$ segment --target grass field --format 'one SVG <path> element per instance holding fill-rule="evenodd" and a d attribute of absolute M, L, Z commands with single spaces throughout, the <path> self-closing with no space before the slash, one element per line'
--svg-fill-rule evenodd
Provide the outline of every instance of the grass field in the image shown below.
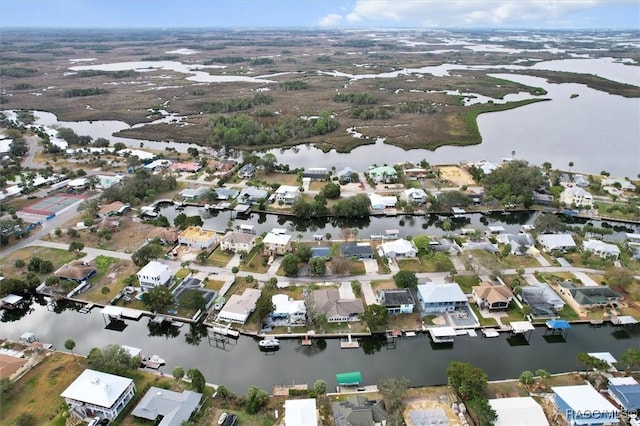
<path fill-rule="evenodd" d="M 34 246 L 30 246 L 18 250 L 5 257 L 0 258 L 3 274 L 7 277 L 11 277 L 22 278 L 26 272 L 28 263 L 32 257 L 38 257 L 42 259 L 51 261 L 55 270 L 67 263 L 77 258 L 76 254 L 65 250 L 45 247 Z M 16 268 L 15 265 L 16 260 L 21 260 L 25 262 L 25 266 L 21 268 Z M 81 252 L 80 257 L 85 256 Z M 42 276 L 46 276 L 50 274 L 42 274 Z"/>

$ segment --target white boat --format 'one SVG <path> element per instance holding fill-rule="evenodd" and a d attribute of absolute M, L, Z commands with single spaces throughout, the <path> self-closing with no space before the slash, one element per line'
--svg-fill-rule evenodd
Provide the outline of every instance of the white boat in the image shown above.
<path fill-rule="evenodd" d="M 153 355 L 147 360 L 153 363 L 155 363 L 163 365 L 165 364 L 165 360 L 161 358 L 157 355 Z"/>
<path fill-rule="evenodd" d="M 275 348 L 279 347 L 280 343 L 278 339 L 272 338 L 268 338 L 266 339 L 260 340 L 258 344 L 262 348 L 268 349 Z"/>

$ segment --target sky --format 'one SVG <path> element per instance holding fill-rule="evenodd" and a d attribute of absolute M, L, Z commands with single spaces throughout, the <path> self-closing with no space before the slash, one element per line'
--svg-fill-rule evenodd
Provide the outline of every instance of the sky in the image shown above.
<path fill-rule="evenodd" d="M 490 28 L 565 29 L 640 29 L 640 0 L 503 0 L 297 0 L 37 0 L 0 0 L 0 28 L 18 27 L 55 28 L 263 28 L 335 28 L 339 29 L 376 28 Z"/>

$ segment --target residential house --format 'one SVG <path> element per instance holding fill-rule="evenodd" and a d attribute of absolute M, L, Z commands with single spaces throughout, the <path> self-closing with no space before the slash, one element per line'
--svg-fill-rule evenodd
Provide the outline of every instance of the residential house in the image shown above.
<path fill-rule="evenodd" d="M 469 241 L 462 244 L 462 251 L 475 250 L 479 250 L 486 251 L 492 253 L 498 253 L 498 249 L 496 245 L 487 240 L 481 240 L 477 241 Z"/>
<path fill-rule="evenodd" d="M 472 295 L 479 308 L 483 309 L 487 309 L 491 311 L 500 310 L 507 310 L 511 301 L 514 296 L 511 290 L 505 285 L 495 285 L 487 281 L 483 281 L 477 286 L 472 287 Z"/>
<path fill-rule="evenodd" d="M 167 228 L 158 226 L 153 228 L 147 235 L 146 239 L 150 242 L 155 240 L 156 238 L 159 239 L 160 243 L 164 245 L 173 245 L 178 241 L 178 237 L 180 233 L 179 228 Z"/>
<path fill-rule="evenodd" d="M 556 409 L 556 413 L 562 416 L 568 424 L 576 426 L 584 425 L 595 426 L 614 425 L 619 423 L 619 410 L 612 404 L 590 384 L 585 385 L 565 386 L 552 387 Z"/>
<path fill-rule="evenodd" d="M 337 322 L 358 321 L 360 314 L 364 313 L 364 307 L 361 299 L 341 299 L 338 289 L 331 288 L 312 291 L 313 303 L 317 313 L 325 315 L 328 322 Z"/>
<path fill-rule="evenodd" d="M 620 301 L 623 299 L 622 295 L 607 286 L 585 287 L 577 287 L 571 282 L 568 281 L 561 283 L 563 294 L 569 295 L 574 299 L 576 303 L 585 308 L 596 307 L 605 307 Z"/>
<path fill-rule="evenodd" d="M 413 180 L 423 179 L 427 177 L 431 174 L 431 172 L 423 168 L 411 167 L 413 168 L 407 168 L 403 170 L 405 176 L 410 179 Z"/>
<path fill-rule="evenodd" d="M 252 186 L 248 186 L 243 188 L 238 197 L 238 202 L 245 204 L 257 204 L 262 200 L 266 200 L 270 194 L 266 191 Z"/>
<path fill-rule="evenodd" d="M 19 376 L 22 371 L 29 367 L 25 367 L 26 364 L 31 361 L 29 358 L 22 358 L 19 356 L 25 356 L 19 352 L 14 355 L 11 351 L 8 354 L 0 353 L 0 378 L 8 378 L 12 380 Z"/>
<path fill-rule="evenodd" d="M 144 169 L 151 172 L 167 168 L 172 164 L 171 160 L 163 159 L 157 159 L 155 160 L 150 162 L 144 165 Z"/>
<path fill-rule="evenodd" d="M 621 190 L 626 191 L 635 191 L 636 187 L 634 184 L 626 179 L 614 178 L 603 178 L 600 184 L 604 187 L 614 186 L 619 186 Z"/>
<path fill-rule="evenodd" d="M 175 172 L 187 172 L 194 173 L 200 170 L 202 168 L 201 167 L 200 163 L 196 162 L 177 162 L 170 165 L 170 169 Z"/>
<path fill-rule="evenodd" d="M 376 297 L 377 302 L 382 306 L 386 308 L 389 314 L 410 314 L 414 312 L 415 302 L 410 289 L 406 288 L 401 288 L 399 289 L 386 289 L 378 290 Z"/>
<path fill-rule="evenodd" d="M 549 252 L 557 250 L 563 252 L 573 249 L 577 247 L 575 242 L 570 234 L 542 234 L 537 237 L 537 241 L 541 244 L 542 247 L 545 252 Z"/>
<path fill-rule="evenodd" d="M 366 242 L 348 242 L 341 245 L 340 249 L 343 256 L 353 258 L 357 258 L 358 260 L 367 259 L 372 259 L 374 256 L 370 243 Z"/>
<path fill-rule="evenodd" d="M 573 177 L 573 183 L 577 186 L 583 188 L 589 187 L 590 185 L 589 179 L 582 175 L 576 174 Z"/>
<path fill-rule="evenodd" d="M 179 244 L 184 245 L 192 249 L 203 250 L 208 250 L 215 246 L 217 242 L 217 235 L 214 231 L 208 230 L 195 226 L 189 226 L 179 234 L 178 238 Z"/>
<path fill-rule="evenodd" d="M 436 314 L 454 311 L 468 306 L 467 298 L 457 283 L 431 283 L 427 284 L 422 284 L 418 285 L 417 289 L 419 306 L 424 313 L 429 314 Z"/>
<path fill-rule="evenodd" d="M 350 395 L 344 400 L 332 403 L 334 418 L 334 424 L 341 426 L 369 426 L 384 425 L 387 421 L 388 417 L 383 400 L 370 400 L 360 395 Z"/>
<path fill-rule="evenodd" d="M 281 185 L 275 192 L 275 200 L 278 202 L 282 201 L 284 204 L 291 205 L 300 197 L 300 191 L 297 186 Z"/>
<path fill-rule="evenodd" d="M 268 256 L 279 255 L 284 255 L 292 250 L 291 241 L 292 236 L 285 233 L 287 230 L 275 228 L 263 238 L 263 253 Z"/>
<path fill-rule="evenodd" d="M 85 261 L 77 260 L 78 261 L 73 261 L 65 265 L 55 272 L 54 275 L 59 278 L 75 282 L 79 284 L 88 280 L 98 272 L 95 266 Z"/>
<path fill-rule="evenodd" d="M 394 167 L 388 166 L 381 166 L 377 167 L 373 166 L 369 168 L 368 173 L 369 177 L 376 183 L 390 183 L 394 182 L 397 178 L 397 172 Z"/>
<path fill-rule="evenodd" d="M 285 411 L 284 416 L 284 426 L 317 426 L 319 423 L 315 397 L 306 399 L 286 400 L 284 407 Z"/>
<path fill-rule="evenodd" d="M 209 190 L 209 188 L 205 187 L 199 187 L 197 188 L 189 188 L 185 189 L 180 192 L 180 197 L 184 200 L 196 200 L 204 196 Z"/>
<path fill-rule="evenodd" d="M 394 208 L 397 202 L 396 196 L 382 196 L 372 193 L 368 195 L 371 205 L 371 209 L 375 211 L 376 210 L 383 210 L 387 208 Z"/>
<path fill-rule="evenodd" d="M 636 380 L 631 377 L 613 377 L 609 379 L 608 390 L 608 394 L 619 407 L 627 413 L 638 412 L 640 411 L 640 385 Z"/>
<path fill-rule="evenodd" d="M 217 315 L 217 319 L 235 323 L 244 324 L 250 315 L 255 309 L 256 303 L 261 294 L 261 290 L 248 288 L 241 295 L 233 294 L 229 299 Z"/>
<path fill-rule="evenodd" d="M 135 417 L 148 420 L 159 426 L 179 426 L 190 419 L 193 412 L 197 410 L 203 395 L 199 393 L 187 390 L 181 392 L 177 392 L 162 388 L 152 386 L 141 399 L 131 413 Z"/>
<path fill-rule="evenodd" d="M 499 234 L 496 238 L 499 243 L 505 244 L 509 244 L 511 248 L 510 253 L 514 255 L 521 255 L 526 253 L 529 248 L 535 245 L 535 241 L 532 235 L 527 233 L 523 233 L 519 234 Z"/>
<path fill-rule="evenodd" d="M 126 204 L 119 201 L 115 201 L 111 203 L 101 206 L 98 212 L 98 217 L 104 217 L 117 215 L 121 215 L 130 208 L 130 204 Z"/>
<path fill-rule="evenodd" d="M 237 198 L 240 193 L 239 191 L 232 189 L 221 187 L 215 189 L 217 199 L 220 200 L 233 200 Z"/>
<path fill-rule="evenodd" d="M 413 258 L 417 256 L 418 250 L 413 242 L 405 239 L 398 239 L 398 240 L 381 243 L 378 247 L 378 252 L 380 256 L 390 258 Z"/>
<path fill-rule="evenodd" d="M 336 175 L 340 184 L 345 184 L 353 182 L 358 180 L 357 177 L 354 181 L 353 176 L 358 174 L 356 171 L 351 168 L 347 166 L 343 169 L 337 172 Z"/>
<path fill-rule="evenodd" d="M 427 195 L 425 191 L 421 189 L 417 188 L 410 188 L 405 190 L 401 193 L 400 198 L 410 203 L 415 204 L 425 204 L 427 200 Z"/>
<path fill-rule="evenodd" d="M 218 291 L 205 287 L 200 279 L 196 278 L 190 274 L 182 280 L 178 286 L 172 292 L 174 300 L 180 301 L 181 295 L 187 291 L 197 291 L 202 296 L 204 303 L 204 311 L 207 311 L 214 303 L 218 295 Z"/>
<path fill-rule="evenodd" d="M 513 397 L 493 399 L 488 400 L 490 406 L 496 412 L 497 417 L 493 424 L 495 426 L 549 426 L 549 423 L 542 407 L 536 400 L 529 396 L 525 397 Z"/>
<path fill-rule="evenodd" d="M 554 198 L 552 195 L 538 192 L 533 191 L 533 200 L 534 204 L 544 206 L 552 206 L 554 202 Z"/>
<path fill-rule="evenodd" d="M 324 181 L 328 179 L 329 173 L 327 168 L 306 168 L 303 172 L 303 177 L 306 178 L 317 181 Z"/>
<path fill-rule="evenodd" d="M 86 418 L 98 416 L 106 419 L 113 420 L 122 412 L 135 393 L 135 385 L 132 379 L 88 369 L 85 369 L 61 394 L 69 408 L 70 413 L 82 420 Z"/>
<path fill-rule="evenodd" d="M 295 324 L 304 324 L 306 319 L 306 308 L 304 300 L 295 300 L 287 295 L 285 294 L 277 294 L 272 296 L 272 302 L 274 309 L 270 315 L 272 319 L 276 320 L 279 319 L 285 319 L 288 325 Z"/>
<path fill-rule="evenodd" d="M 237 164 L 237 162 L 233 160 L 224 159 L 222 160 L 214 160 L 210 163 L 210 167 L 215 169 L 216 171 L 213 175 L 224 177 L 229 176 Z"/>
<path fill-rule="evenodd" d="M 228 233 L 220 239 L 220 248 L 225 251 L 230 251 L 235 253 L 242 252 L 248 253 L 255 247 L 256 239 L 255 234 L 248 233 L 242 232 L 237 232 L 233 231 Z"/>
<path fill-rule="evenodd" d="M 168 266 L 155 260 L 148 263 L 137 273 L 138 280 L 143 291 L 147 291 L 158 286 L 166 286 L 172 278 L 172 275 Z"/>
<path fill-rule="evenodd" d="M 625 238 L 625 245 L 630 249 L 631 253 L 633 259 L 640 259 L 640 234 L 626 233 Z"/>
<path fill-rule="evenodd" d="M 239 179 L 252 179 L 255 175 L 256 169 L 255 165 L 251 163 L 248 163 L 244 165 L 239 169 L 237 174 Z"/>
<path fill-rule="evenodd" d="M 484 175 L 488 175 L 498 167 L 494 164 L 485 159 L 482 159 L 474 164 L 475 167 L 483 171 Z"/>
<path fill-rule="evenodd" d="M 620 250 L 617 245 L 603 242 L 603 241 L 591 239 L 583 240 L 583 249 L 596 255 L 602 258 L 614 259 L 618 259 L 620 255 Z"/>
<path fill-rule="evenodd" d="M 547 283 L 536 282 L 524 287 L 523 286 L 521 296 L 523 301 L 529 305 L 533 310 L 532 314 L 537 317 L 552 317 L 556 316 L 558 312 L 564 308 L 565 302 Z"/>
<path fill-rule="evenodd" d="M 560 194 L 560 202 L 570 206 L 574 205 L 578 207 L 591 208 L 593 204 L 593 198 L 592 194 L 577 186 L 572 187 L 568 188 Z"/>

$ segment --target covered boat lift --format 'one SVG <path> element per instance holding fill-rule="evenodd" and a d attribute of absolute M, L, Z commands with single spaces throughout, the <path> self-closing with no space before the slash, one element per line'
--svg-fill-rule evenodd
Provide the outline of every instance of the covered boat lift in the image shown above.
<path fill-rule="evenodd" d="M 567 330 L 571 328 L 571 325 L 568 321 L 560 319 L 551 319 L 546 321 L 547 330 L 545 332 L 545 336 L 548 332 L 553 335 L 559 335 L 565 338 L 567 334 Z"/>
<path fill-rule="evenodd" d="M 428 330 L 431 337 L 433 343 L 454 343 L 454 338 L 457 334 L 455 329 L 452 327 L 433 327 Z"/>
<path fill-rule="evenodd" d="M 514 321 L 510 323 L 511 329 L 511 335 L 522 335 L 528 343 L 531 335 L 531 333 L 536 329 L 530 321 Z"/>
<path fill-rule="evenodd" d="M 362 377 L 360 371 L 351 372 L 341 373 L 336 374 L 336 378 L 338 386 L 359 386 L 362 381 Z"/>

